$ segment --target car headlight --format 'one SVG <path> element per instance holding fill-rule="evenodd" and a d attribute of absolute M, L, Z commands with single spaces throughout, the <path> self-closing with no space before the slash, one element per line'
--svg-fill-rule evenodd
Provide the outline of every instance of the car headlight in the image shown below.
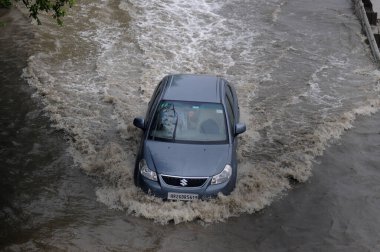
<path fill-rule="evenodd" d="M 147 162 L 143 159 L 141 159 L 139 163 L 139 170 L 142 176 L 143 176 L 148 179 L 155 181 L 159 181 L 157 179 L 157 175 L 155 171 L 150 170 L 146 163 Z"/>
<path fill-rule="evenodd" d="M 227 164 L 221 173 L 218 174 L 212 177 L 211 184 L 216 185 L 214 184 L 219 184 L 225 182 L 229 180 L 232 174 L 232 167 L 228 164 Z"/>

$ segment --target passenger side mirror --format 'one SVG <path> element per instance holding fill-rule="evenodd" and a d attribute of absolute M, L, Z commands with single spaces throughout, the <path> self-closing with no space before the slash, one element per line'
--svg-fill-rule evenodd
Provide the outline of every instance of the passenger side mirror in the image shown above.
<path fill-rule="evenodd" d="M 238 135 L 245 132 L 246 131 L 246 127 L 245 123 L 237 123 L 235 126 L 235 135 Z"/>
<path fill-rule="evenodd" d="M 143 130 L 145 130 L 144 119 L 141 117 L 137 117 L 133 120 L 133 124 L 134 126 Z"/>

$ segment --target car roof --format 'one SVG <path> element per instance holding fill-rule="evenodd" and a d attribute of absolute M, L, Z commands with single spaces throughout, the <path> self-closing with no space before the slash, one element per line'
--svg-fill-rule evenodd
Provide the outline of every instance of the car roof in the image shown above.
<path fill-rule="evenodd" d="M 221 93 L 220 91 L 224 80 L 217 76 L 207 75 L 185 74 L 179 74 L 175 75 L 171 75 L 167 76 L 168 80 L 166 86 L 166 90 L 163 99 L 168 100 L 194 101 L 201 102 L 206 102 L 221 103 Z"/>

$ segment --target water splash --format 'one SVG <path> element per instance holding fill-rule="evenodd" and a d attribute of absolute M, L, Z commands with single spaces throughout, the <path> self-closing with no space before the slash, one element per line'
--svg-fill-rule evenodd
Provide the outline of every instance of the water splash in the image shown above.
<path fill-rule="evenodd" d="M 261 210 L 288 189 L 294 180 L 304 182 L 311 176 L 314 157 L 322 154 L 327 145 L 350 127 L 357 114 L 370 114 L 379 109 L 378 82 L 379 74 L 366 56 L 362 36 L 349 34 L 349 40 L 331 34 L 349 29 L 351 34 L 359 34 L 360 26 L 351 12 L 336 18 L 335 12 L 316 9 L 300 23 L 290 10 L 296 10 L 292 3 L 282 4 L 277 1 L 240 1 L 226 2 L 203 0 L 192 1 L 172 0 L 143 2 L 131 0 L 118 3 L 85 1 L 79 5 L 77 15 L 67 19 L 67 31 L 74 35 L 69 38 L 58 33 L 53 25 L 47 25 L 47 30 L 36 28 L 43 50 L 30 58 L 24 76 L 37 91 L 36 96 L 44 102 L 46 112 L 57 129 L 63 129 L 72 145 L 71 153 L 78 165 L 87 173 L 101 180 L 101 185 L 96 190 L 97 199 L 111 208 L 118 209 L 162 223 L 200 220 L 204 222 L 222 221 L 230 217 Z M 133 170 L 140 132 L 131 125 L 133 117 L 143 114 L 155 86 L 163 75 L 180 72 L 221 74 L 231 81 L 238 90 L 243 121 L 247 124 L 248 131 L 240 137 L 238 178 L 236 188 L 230 196 L 223 196 L 207 201 L 181 202 L 166 202 L 145 194 L 133 185 Z M 342 19 L 351 26 L 341 26 Z"/>

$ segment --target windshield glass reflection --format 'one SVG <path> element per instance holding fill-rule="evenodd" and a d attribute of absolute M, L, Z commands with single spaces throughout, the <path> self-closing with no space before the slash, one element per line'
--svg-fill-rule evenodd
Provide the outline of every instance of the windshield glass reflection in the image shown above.
<path fill-rule="evenodd" d="M 225 142 L 228 140 L 227 135 L 225 114 L 222 104 L 212 103 L 186 102 L 178 101 L 162 101 L 159 105 L 150 128 L 149 139 L 153 140 L 164 141 L 199 142 Z"/>

